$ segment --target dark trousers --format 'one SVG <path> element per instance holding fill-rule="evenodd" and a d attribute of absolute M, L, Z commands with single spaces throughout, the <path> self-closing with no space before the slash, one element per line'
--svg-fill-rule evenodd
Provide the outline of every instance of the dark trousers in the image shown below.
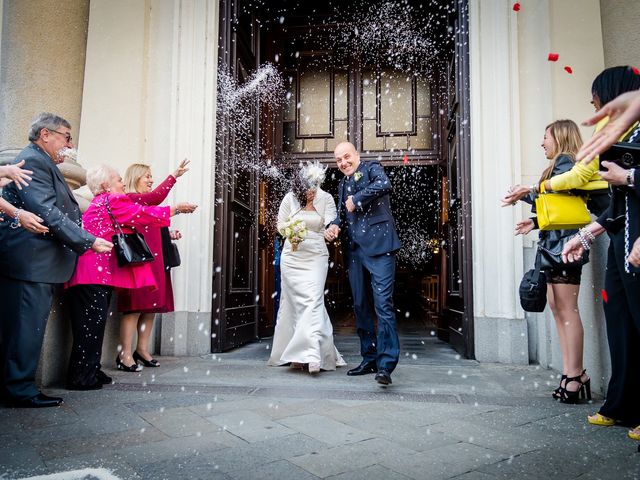
<path fill-rule="evenodd" d="M 604 404 L 600 409 L 600 414 L 634 426 L 640 425 L 640 274 L 633 275 L 624 271 L 624 231 L 611 235 L 605 279 L 605 290 L 607 294 L 607 301 L 604 306 L 612 372 Z"/>
<path fill-rule="evenodd" d="M 0 359 L 2 395 L 8 400 L 22 400 L 31 398 L 39 394 L 39 390 L 35 384 L 35 377 L 41 351 L 47 320 L 50 313 L 55 284 L 39 283 L 17 280 L 0 276 Z"/>
<path fill-rule="evenodd" d="M 399 358 L 399 341 L 397 333 L 395 312 L 393 305 L 393 296 L 395 272 L 395 253 L 385 254 L 377 256 L 366 256 L 357 245 L 349 251 L 347 257 L 348 272 L 353 298 L 357 329 L 361 345 L 361 354 L 365 362 L 375 362 L 379 369 L 385 369 L 391 372 L 395 369 Z M 378 320 L 377 335 L 374 323 L 372 303 Z"/>
<path fill-rule="evenodd" d="M 67 383 L 71 386 L 89 386 L 98 383 L 96 375 L 101 367 L 100 363 L 104 333 L 113 288 L 109 286 L 97 285 L 78 285 L 68 289 L 66 294 L 73 337 L 73 342 L 67 376 Z"/>

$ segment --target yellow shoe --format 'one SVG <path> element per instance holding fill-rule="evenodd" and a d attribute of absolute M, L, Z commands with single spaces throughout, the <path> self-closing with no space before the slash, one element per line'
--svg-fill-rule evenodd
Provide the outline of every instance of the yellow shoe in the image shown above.
<path fill-rule="evenodd" d="M 588 416 L 588 422 L 593 425 L 604 426 L 611 426 L 615 425 L 616 421 L 614 419 L 604 416 L 599 413 Z"/>
<path fill-rule="evenodd" d="M 634 440 L 639 441 L 640 441 L 640 425 L 633 429 L 628 432 L 628 437 Z"/>

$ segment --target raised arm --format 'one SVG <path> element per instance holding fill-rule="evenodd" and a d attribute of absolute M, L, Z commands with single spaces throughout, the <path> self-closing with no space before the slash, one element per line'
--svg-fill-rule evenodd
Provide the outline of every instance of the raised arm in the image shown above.
<path fill-rule="evenodd" d="M 122 226 L 134 227 L 145 226 L 155 226 L 162 227 L 170 225 L 171 207 L 167 206 L 160 207 L 158 206 L 146 206 L 135 203 L 130 200 L 127 195 L 114 194 L 108 196 L 109 206 L 113 215 L 118 223 Z"/>
<path fill-rule="evenodd" d="M 170 174 L 163 182 L 150 192 L 146 193 L 128 193 L 129 198 L 134 202 L 143 205 L 158 205 L 164 201 L 172 188 L 176 183 L 176 178 Z"/>
<path fill-rule="evenodd" d="M 354 194 L 352 197 L 353 202 L 357 209 L 363 210 L 366 206 L 376 199 L 392 192 L 392 185 L 379 162 L 375 161 L 370 163 L 369 168 L 369 173 L 370 183 L 362 190 Z"/>

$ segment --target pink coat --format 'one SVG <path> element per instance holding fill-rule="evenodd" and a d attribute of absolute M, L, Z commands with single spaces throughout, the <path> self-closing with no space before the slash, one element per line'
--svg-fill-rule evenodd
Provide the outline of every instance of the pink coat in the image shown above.
<path fill-rule="evenodd" d="M 170 269 L 165 269 L 161 235 L 161 226 L 146 226 L 142 231 L 151 251 L 156 259 L 150 263 L 157 289 L 150 293 L 147 288 L 139 289 L 118 290 L 118 311 L 125 313 L 133 312 L 150 313 L 165 313 L 174 311 L 174 303 Z M 172 188 L 176 184 L 176 179 L 170 175 L 152 191 L 147 193 L 127 193 L 128 197 L 135 203 L 143 205 L 157 205 L 164 201 Z"/>
<path fill-rule="evenodd" d="M 106 208 L 106 199 L 108 198 L 110 208 L 116 220 L 126 234 L 137 230 L 144 233 L 144 227 L 153 225 L 158 226 L 170 226 L 170 207 L 160 207 L 142 206 L 135 203 L 125 194 L 111 194 L 103 193 L 96 196 L 83 216 L 83 228 L 94 235 L 110 240 L 115 233 L 113 225 Z M 78 258 L 78 262 L 74 273 L 70 280 L 65 284 L 65 288 L 80 284 L 91 284 L 106 285 L 122 288 L 135 288 L 148 287 L 152 290 L 157 288 L 150 263 L 134 266 L 118 267 L 115 252 L 97 254 L 92 250 L 88 250 Z"/>

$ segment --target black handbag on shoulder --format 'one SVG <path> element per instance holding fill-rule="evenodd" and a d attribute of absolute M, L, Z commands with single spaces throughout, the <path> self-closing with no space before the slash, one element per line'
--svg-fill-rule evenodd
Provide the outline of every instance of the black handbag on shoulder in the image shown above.
<path fill-rule="evenodd" d="M 547 285 L 545 273 L 541 269 L 541 255 L 539 250 L 536 255 L 535 268 L 526 272 L 520 284 L 519 290 L 520 302 L 523 309 L 528 312 L 541 312 L 545 309 L 547 301 Z"/>
<path fill-rule="evenodd" d="M 163 258 L 165 269 L 169 270 L 168 269 L 180 266 L 181 262 L 179 251 L 177 246 L 171 239 L 169 229 L 168 227 L 161 227 L 161 233 Z"/>
<path fill-rule="evenodd" d="M 106 208 L 112 222 L 115 233 L 111 240 L 114 245 L 114 249 L 119 267 L 132 266 L 150 262 L 154 260 L 154 257 L 142 234 L 138 232 L 130 233 L 124 233 L 112 213 L 109 205 L 108 198 L 106 198 Z"/>

